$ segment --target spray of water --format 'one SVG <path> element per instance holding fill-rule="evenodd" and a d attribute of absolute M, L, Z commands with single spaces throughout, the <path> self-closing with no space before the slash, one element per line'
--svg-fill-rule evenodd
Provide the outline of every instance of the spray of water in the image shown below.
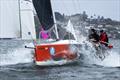
<path fill-rule="evenodd" d="M 108 50 L 104 53 L 109 55 L 106 55 L 105 59 L 103 60 L 100 59 L 96 54 L 97 52 L 95 48 L 92 43 L 91 44 L 88 40 L 87 42 L 87 37 L 88 36 L 84 35 L 84 33 L 89 34 L 88 31 L 87 32 L 84 28 L 83 30 L 83 26 L 81 26 L 78 31 L 77 29 L 74 31 L 78 32 L 76 33 L 79 43 L 83 46 L 79 48 L 80 50 L 80 54 L 81 52 L 82 58 L 80 59 L 83 63 L 90 64 L 94 64 L 103 66 L 108 67 L 120 67 L 120 52 L 119 47 L 117 50 L 113 48 L 112 50 Z M 112 43 L 114 46 L 115 47 L 116 46 L 120 46 L 118 45 L 117 45 L 119 41 L 117 40 L 113 40 Z"/>
<path fill-rule="evenodd" d="M 11 65 L 23 63 L 28 63 L 33 61 L 33 51 L 29 49 L 25 49 L 24 46 L 24 44 L 22 48 L 19 48 L 8 51 L 9 52 L 5 54 L 1 54 L 0 57 L 0 66 L 9 65 Z M 31 45 L 30 43 L 29 45 Z"/>
<path fill-rule="evenodd" d="M 113 49 L 112 51 L 108 51 L 109 55 L 101 62 L 98 64 L 101 65 L 109 67 L 120 67 L 120 55 L 117 53 L 119 52 L 117 52 Z"/>
<path fill-rule="evenodd" d="M 104 57 L 106 58 L 102 60 L 98 57 L 100 56 L 95 55 L 98 53 L 96 53 L 96 49 L 94 47 L 90 42 L 87 41 L 82 44 L 81 53 L 82 54 L 84 58 L 83 57 L 83 62 L 89 64 L 94 64 L 103 66 L 108 67 L 120 67 L 120 55 L 117 51 L 116 53 L 116 50 L 112 49 L 113 50 L 107 50 L 106 53 L 101 53 L 104 54 L 109 54 Z"/>

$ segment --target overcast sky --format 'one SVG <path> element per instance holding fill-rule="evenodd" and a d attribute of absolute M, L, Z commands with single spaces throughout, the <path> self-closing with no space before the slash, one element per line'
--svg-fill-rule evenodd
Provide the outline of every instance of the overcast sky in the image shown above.
<path fill-rule="evenodd" d="M 119 20 L 120 22 L 120 0 L 52 0 L 52 4 L 54 12 L 55 11 L 69 15 L 79 13 L 83 13 L 81 12 L 86 11 L 86 12 L 90 17 L 92 14 L 92 17 L 95 13 L 98 17 L 98 15 L 103 16 L 106 18 L 110 18 L 114 20 Z"/>

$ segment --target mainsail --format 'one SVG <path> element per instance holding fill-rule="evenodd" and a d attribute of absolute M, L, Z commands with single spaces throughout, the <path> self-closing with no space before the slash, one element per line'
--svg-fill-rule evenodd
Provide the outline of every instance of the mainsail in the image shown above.
<path fill-rule="evenodd" d="M 42 26 L 45 30 L 47 30 L 51 27 L 52 27 L 54 23 L 52 9 L 50 0 L 33 0 L 33 3 L 37 13 L 39 19 Z"/>
<path fill-rule="evenodd" d="M 35 39 L 36 37 L 35 32 L 34 17 L 33 12 L 33 8 L 32 1 L 30 0 L 25 1 L 27 0 L 0 0 L 0 38 L 16 38 L 27 39 L 31 39 L 31 36 Z M 32 33 L 31 34 L 30 36 L 28 33 Z"/>

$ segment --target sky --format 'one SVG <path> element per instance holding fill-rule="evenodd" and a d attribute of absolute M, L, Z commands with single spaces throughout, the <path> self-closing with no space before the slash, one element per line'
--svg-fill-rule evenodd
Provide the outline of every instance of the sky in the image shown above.
<path fill-rule="evenodd" d="M 53 11 L 56 12 L 56 11 L 62 13 L 63 15 L 63 13 L 67 15 L 70 15 L 78 13 L 83 13 L 81 12 L 86 11 L 86 13 L 87 13 L 89 17 L 94 15 L 95 13 L 97 17 L 98 16 L 104 16 L 106 18 L 111 18 L 111 19 L 120 21 L 120 0 L 51 0 L 52 2 Z"/>

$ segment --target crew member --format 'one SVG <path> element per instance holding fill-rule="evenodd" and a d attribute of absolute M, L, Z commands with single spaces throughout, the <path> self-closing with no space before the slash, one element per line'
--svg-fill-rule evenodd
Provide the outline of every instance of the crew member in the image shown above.
<path fill-rule="evenodd" d="M 47 31 L 45 31 L 42 27 L 41 30 L 39 34 L 39 38 L 42 39 L 46 40 L 47 39 L 49 38 L 49 35 Z"/>
<path fill-rule="evenodd" d="M 100 43 L 106 45 L 104 46 L 108 46 L 108 37 L 105 31 L 101 30 L 100 31 Z"/>
<path fill-rule="evenodd" d="M 96 31 L 95 29 L 91 29 L 91 34 L 90 32 L 89 39 L 93 42 L 97 42 L 95 43 L 99 42 L 99 36 Z"/>

